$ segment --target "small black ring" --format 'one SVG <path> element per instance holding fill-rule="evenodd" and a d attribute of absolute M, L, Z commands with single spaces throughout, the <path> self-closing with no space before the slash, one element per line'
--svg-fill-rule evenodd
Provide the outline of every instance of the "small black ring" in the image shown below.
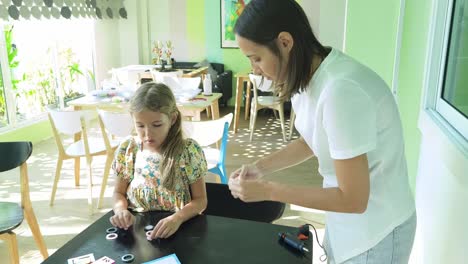
<path fill-rule="evenodd" d="M 122 256 L 121 259 L 123 262 L 128 263 L 132 262 L 135 258 L 133 254 L 126 254 Z"/>
<path fill-rule="evenodd" d="M 107 235 L 108 234 L 113 233 L 115 233 L 119 230 L 115 227 L 111 227 L 107 229 L 106 230 Z"/>
<path fill-rule="evenodd" d="M 152 225 L 148 225 L 144 227 L 145 232 L 146 231 L 150 231 L 154 229 L 154 226 Z"/>

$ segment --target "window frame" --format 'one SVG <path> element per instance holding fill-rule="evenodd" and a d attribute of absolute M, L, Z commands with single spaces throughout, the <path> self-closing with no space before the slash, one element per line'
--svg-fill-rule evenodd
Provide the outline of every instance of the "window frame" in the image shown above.
<path fill-rule="evenodd" d="M 431 21 L 428 39 L 428 47 L 426 57 L 426 67 L 424 83 L 425 93 L 422 108 L 422 114 L 420 122 L 420 128 L 426 127 L 424 123 L 429 122 L 434 123 L 465 156 L 468 156 L 468 118 L 464 117 L 461 113 L 443 99 L 442 96 L 448 53 L 449 41 L 453 18 L 455 14 L 454 9 L 455 0 L 444 0 L 440 1 L 433 1 Z"/>

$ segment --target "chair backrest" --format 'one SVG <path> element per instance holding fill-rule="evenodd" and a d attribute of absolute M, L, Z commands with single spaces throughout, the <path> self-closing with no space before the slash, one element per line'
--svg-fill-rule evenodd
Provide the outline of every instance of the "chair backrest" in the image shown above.
<path fill-rule="evenodd" d="M 174 91 L 181 90 L 196 90 L 200 87 L 201 77 L 197 77 L 189 78 L 182 77 L 164 76 L 163 79 L 162 83 L 166 84 L 169 87 Z"/>
<path fill-rule="evenodd" d="M 49 118 L 52 128 L 56 143 L 61 153 L 65 153 L 65 149 L 63 145 L 63 141 L 60 134 L 73 135 L 80 133 L 87 149 L 89 150 L 88 145 L 87 130 L 86 126 L 97 114 L 93 111 L 88 110 L 76 111 L 52 110 L 49 110 L 48 113 Z"/>
<path fill-rule="evenodd" d="M 280 202 L 268 201 L 246 203 L 233 197 L 229 189 L 229 186 L 225 184 L 211 183 L 206 183 L 206 188 L 208 203 L 204 214 L 241 219 L 270 223 L 280 218 L 284 212 L 285 204 Z"/>
<path fill-rule="evenodd" d="M 201 77 L 192 77 L 190 78 L 178 77 L 177 80 L 182 88 L 182 89 L 187 90 L 196 90 L 199 88 L 201 81 Z"/>
<path fill-rule="evenodd" d="M 112 149 L 111 142 L 111 138 L 115 136 L 122 138 L 131 135 L 134 129 L 134 124 L 133 119 L 130 113 L 126 112 L 116 112 L 103 110 L 99 109 L 98 112 L 98 118 L 104 140 L 106 147 L 108 151 Z"/>
<path fill-rule="evenodd" d="M 222 139 L 224 134 L 226 134 L 226 142 L 227 140 L 227 132 L 225 128 L 225 123 L 228 123 L 228 129 L 232 121 L 233 115 L 234 114 L 230 113 L 219 119 L 215 120 L 199 121 L 182 121 L 182 128 L 185 136 L 194 139 L 201 146 L 208 146 L 217 142 Z"/>
<path fill-rule="evenodd" d="M 32 152 L 32 142 L 0 142 L 0 157 L 2 157 L 0 160 L 0 172 L 11 170 L 23 164 L 31 156 Z"/>
<path fill-rule="evenodd" d="M 154 70 L 151 70 L 151 74 L 155 82 L 164 83 L 167 85 L 164 81 L 164 77 L 172 77 L 176 78 L 178 77 L 182 77 L 183 72 L 180 70 L 167 72 L 163 72 Z"/>
<path fill-rule="evenodd" d="M 134 123 L 131 114 L 127 112 L 118 112 L 102 110 L 100 109 L 98 112 L 99 118 L 104 126 L 105 131 L 107 131 L 110 135 L 120 137 L 125 137 L 132 134 L 134 127 Z"/>
<path fill-rule="evenodd" d="M 260 75 L 250 74 L 249 73 L 249 78 L 253 84 L 254 88 L 254 94 L 256 94 L 256 89 L 257 89 L 263 92 L 272 92 L 273 84 L 273 82 L 272 81 L 267 79 Z"/>
<path fill-rule="evenodd" d="M 49 115 L 57 131 L 61 133 L 69 135 L 73 135 L 82 131 L 82 120 L 86 123 L 93 119 L 96 115 L 94 111 L 83 110 L 81 111 L 75 111 L 53 110 L 49 110 Z"/>

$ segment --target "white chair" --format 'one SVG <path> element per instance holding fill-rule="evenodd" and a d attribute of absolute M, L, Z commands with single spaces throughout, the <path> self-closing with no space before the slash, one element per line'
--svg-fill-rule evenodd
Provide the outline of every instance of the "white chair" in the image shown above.
<path fill-rule="evenodd" d="M 48 115 L 59 152 L 56 171 L 51 195 L 50 204 L 52 207 L 54 202 L 58 181 L 60 177 L 61 170 L 64 160 L 71 159 L 75 159 L 75 185 L 79 187 L 80 167 L 80 158 L 85 156 L 87 166 L 89 195 L 88 197 L 89 213 L 93 214 L 92 181 L 92 157 L 99 155 L 107 155 L 107 151 L 103 138 L 88 138 L 87 125 L 91 119 L 95 118 L 96 114 L 94 111 L 71 111 L 49 110 Z M 61 134 L 69 135 L 73 136 L 78 134 L 81 138 L 77 141 L 65 146 L 64 141 Z M 104 171 L 104 175 L 109 174 L 108 170 Z"/>
<path fill-rule="evenodd" d="M 114 158 L 114 153 L 120 142 L 123 138 L 132 134 L 134 127 L 134 123 L 130 113 L 126 112 L 115 112 L 102 110 L 98 110 L 98 118 L 101 129 L 103 136 L 107 154 L 106 162 L 104 171 L 105 171 L 102 181 L 101 189 L 97 207 L 98 209 L 102 208 L 103 197 L 106 188 L 111 164 Z M 113 139 L 116 138 L 117 140 Z"/>
<path fill-rule="evenodd" d="M 272 85 L 273 85 L 272 81 L 266 79 L 259 75 L 249 74 L 249 77 L 253 85 L 254 97 L 251 103 L 250 129 L 250 141 L 252 141 L 253 135 L 255 128 L 255 124 L 258 110 L 265 108 L 270 108 L 278 111 L 280 119 L 283 136 L 283 141 L 287 142 L 286 141 L 286 136 L 284 116 L 284 109 L 283 104 L 277 96 L 258 96 L 257 89 L 266 92 L 271 91 Z"/>
<path fill-rule="evenodd" d="M 201 77 L 186 78 L 178 77 L 176 78 L 168 76 L 163 77 L 163 83 L 167 85 L 172 91 L 177 101 L 186 101 L 196 96 L 200 91 L 199 86 L 201 81 Z"/>
<path fill-rule="evenodd" d="M 182 124 L 183 131 L 186 137 L 194 139 L 203 149 L 208 165 L 209 171 L 219 175 L 222 183 L 227 184 L 227 174 L 225 166 L 225 162 L 227 147 L 228 131 L 234 115 L 230 113 L 221 118 L 216 120 L 200 121 L 183 121 Z M 219 141 L 220 139 L 221 141 L 220 149 L 210 147 Z"/>
<path fill-rule="evenodd" d="M 153 81 L 161 83 L 164 83 L 164 77 L 173 77 L 175 78 L 182 77 L 183 73 L 183 71 L 179 70 L 175 71 L 171 71 L 165 72 L 157 71 L 153 69 L 152 71 L 151 69 L 151 74 L 153 78 Z"/>

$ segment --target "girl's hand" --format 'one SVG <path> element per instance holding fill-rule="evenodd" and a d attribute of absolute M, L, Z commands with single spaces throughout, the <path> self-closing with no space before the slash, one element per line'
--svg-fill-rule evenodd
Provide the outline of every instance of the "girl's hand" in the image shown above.
<path fill-rule="evenodd" d="M 134 216 L 130 211 L 126 210 L 120 210 L 111 217 L 110 216 L 110 221 L 113 226 L 123 229 L 127 230 L 130 226 L 134 224 L 135 218 Z"/>
<path fill-rule="evenodd" d="M 149 240 L 151 240 L 155 238 L 167 238 L 169 237 L 177 231 L 182 223 L 182 222 L 179 218 L 174 215 L 172 215 L 162 219 L 157 223 L 155 227 L 147 238 Z"/>

